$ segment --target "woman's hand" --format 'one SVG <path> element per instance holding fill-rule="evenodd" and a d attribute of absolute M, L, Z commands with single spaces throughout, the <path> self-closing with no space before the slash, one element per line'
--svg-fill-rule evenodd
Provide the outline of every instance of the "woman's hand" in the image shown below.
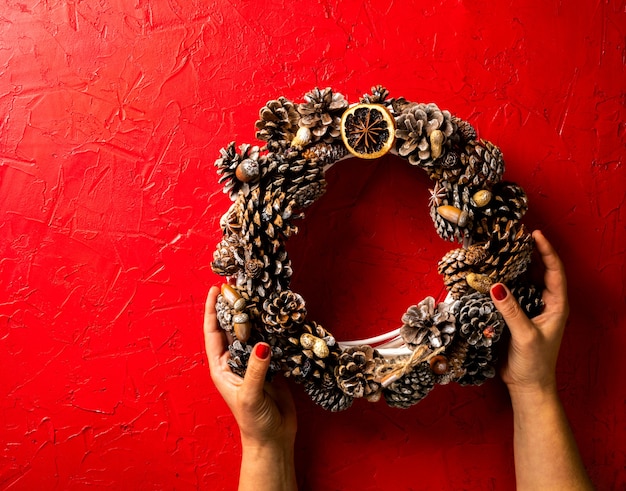
<path fill-rule="evenodd" d="M 509 290 L 499 283 L 491 287 L 491 296 L 504 318 L 511 333 L 507 362 L 502 370 L 502 377 L 509 390 L 514 414 L 514 448 L 517 490 L 589 490 L 593 489 L 585 470 L 557 392 L 555 376 L 557 357 L 569 309 L 567 300 L 566 281 L 563 265 L 554 249 L 540 231 L 534 231 L 533 236 L 545 267 L 544 311 L 531 320 L 525 315 Z"/>
<path fill-rule="evenodd" d="M 264 382 L 270 361 L 270 347 L 265 343 L 259 343 L 254 346 L 244 379 L 233 373 L 227 363 L 230 355 L 228 350 L 225 332 L 219 328 L 215 306 L 217 296 L 220 290 L 216 287 L 212 287 L 208 295 L 205 308 L 204 328 L 205 344 L 212 380 L 231 410 L 239 426 L 243 444 L 263 445 L 268 444 L 281 444 L 293 446 L 297 426 L 295 408 L 291 395 L 284 380 L 277 380 L 271 384 Z"/>
<path fill-rule="evenodd" d="M 511 333 L 511 340 L 509 345 L 507 361 L 502 370 L 501 374 L 511 393 L 541 390 L 556 391 L 555 372 L 558 353 L 566 321 L 569 311 L 567 296 L 566 279 L 563 265 L 555 250 L 541 232 L 535 230 L 533 237 L 545 267 L 545 288 L 543 292 L 544 311 L 531 320 L 526 316 L 509 290 L 501 282 L 492 286 L 491 295 L 496 306 L 503 316 Z"/>
<path fill-rule="evenodd" d="M 205 344 L 212 380 L 234 415 L 240 430 L 242 446 L 242 460 L 239 485 L 239 490 L 293 490 L 297 488 L 294 464 L 294 446 L 297 423 L 294 403 L 284 379 L 276 380 L 271 384 L 264 382 L 270 361 L 270 347 L 265 342 L 255 345 L 249 359 L 248 366 L 243 379 L 232 372 L 227 363 L 230 355 L 227 349 L 227 339 L 224 331 L 219 328 L 215 306 L 219 288 L 213 287 L 209 292 L 205 305 L 204 328 Z"/>

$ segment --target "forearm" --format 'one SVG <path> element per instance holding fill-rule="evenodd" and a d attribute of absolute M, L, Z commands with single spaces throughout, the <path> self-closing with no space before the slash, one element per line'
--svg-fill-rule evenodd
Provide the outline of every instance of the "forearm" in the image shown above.
<path fill-rule="evenodd" d="M 514 414 L 514 449 L 517 487 L 518 491 L 531 490 L 589 490 L 593 489 L 582 463 L 579 453 L 565 414 L 555 389 L 518 392 L 511 391 Z"/>
<path fill-rule="evenodd" d="M 247 445 L 243 444 L 242 459 L 239 484 L 239 491 L 292 491 L 297 490 L 297 485 L 295 472 L 293 446 L 285 445 Z"/>

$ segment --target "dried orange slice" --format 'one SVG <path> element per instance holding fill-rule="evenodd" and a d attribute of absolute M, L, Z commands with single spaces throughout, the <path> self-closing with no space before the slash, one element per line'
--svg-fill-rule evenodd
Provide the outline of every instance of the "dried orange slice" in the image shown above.
<path fill-rule="evenodd" d="M 383 105 L 362 103 L 353 106 L 344 112 L 341 122 L 341 137 L 348 151 L 357 157 L 365 159 L 373 159 L 381 157 L 392 148 L 395 137 L 395 125 L 394 118 Z"/>

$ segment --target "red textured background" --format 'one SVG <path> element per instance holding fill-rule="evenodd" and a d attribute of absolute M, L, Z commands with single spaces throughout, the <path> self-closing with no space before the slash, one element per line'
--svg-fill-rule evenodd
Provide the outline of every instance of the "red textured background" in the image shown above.
<path fill-rule="evenodd" d="M 254 142 L 254 123 L 264 102 L 282 95 L 299 102 L 312 87 L 333 87 L 353 102 L 377 83 L 412 101 L 433 102 L 474 123 L 481 135 L 502 147 L 508 167 L 505 176 L 526 188 L 531 208 L 524 222 L 531 228 L 542 228 L 561 252 L 569 274 L 572 312 L 559 363 L 561 394 L 589 471 L 599 489 L 623 489 L 626 441 L 624 345 L 626 341 L 625 298 L 624 43 L 624 3 L 605 0 L 527 1 L 460 0 L 307 2 L 162 0 L 40 1 L 2 1 L 0 19 L 0 489 L 232 489 L 237 477 L 239 450 L 236 424 L 209 379 L 201 332 L 202 305 L 208 288 L 219 280 L 208 267 L 218 235 L 218 220 L 229 204 L 218 185 L 212 162 L 228 141 Z M 438 239 L 427 213 L 428 179 L 398 159 L 388 158 L 375 162 L 346 161 L 329 172 L 330 193 L 311 210 L 291 246 L 295 272 L 294 288 L 303 294 L 311 314 L 343 339 L 397 327 L 402 311 L 425 296 L 443 291 L 435 262 L 452 246 Z M 296 449 L 301 489 L 327 490 L 428 489 L 513 489 L 511 412 L 505 389 L 498 380 L 477 388 L 439 387 L 421 403 L 406 411 L 360 401 L 345 414 L 324 413 L 294 386 L 300 425 Z"/>

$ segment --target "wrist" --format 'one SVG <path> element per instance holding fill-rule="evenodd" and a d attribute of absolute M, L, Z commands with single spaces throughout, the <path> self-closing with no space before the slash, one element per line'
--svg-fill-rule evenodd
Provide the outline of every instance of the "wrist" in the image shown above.
<path fill-rule="evenodd" d="M 530 384 L 507 384 L 507 386 L 513 407 L 519 407 L 523 406 L 536 407 L 546 403 L 550 403 L 559 399 L 555 380 L 550 382 Z"/>

